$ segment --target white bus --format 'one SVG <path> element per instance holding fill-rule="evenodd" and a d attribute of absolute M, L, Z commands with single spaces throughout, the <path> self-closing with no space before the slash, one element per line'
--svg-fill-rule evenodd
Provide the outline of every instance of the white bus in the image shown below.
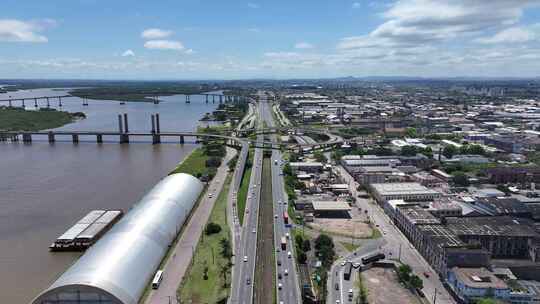
<path fill-rule="evenodd" d="M 163 278 L 163 272 L 162 270 L 158 270 L 155 275 L 152 282 L 152 289 L 158 289 L 161 282 Z"/>

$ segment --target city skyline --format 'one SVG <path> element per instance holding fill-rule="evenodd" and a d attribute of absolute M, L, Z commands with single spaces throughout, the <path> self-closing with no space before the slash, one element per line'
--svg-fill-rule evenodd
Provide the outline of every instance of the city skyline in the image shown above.
<path fill-rule="evenodd" d="M 55 6 L 37 1 L 20 2 L 7 0 L 0 18 L 0 78 L 161 79 L 327 78 L 351 76 L 476 77 L 538 77 L 540 68 L 540 0 L 520 0 L 469 1 L 461 0 L 440 1 L 432 0 L 374 1 L 297 1 L 290 3 L 283 1 L 239 1 L 232 3 L 211 3 L 200 1 L 162 1 L 158 4 L 117 1 L 113 3 L 98 0 L 60 1 Z"/>

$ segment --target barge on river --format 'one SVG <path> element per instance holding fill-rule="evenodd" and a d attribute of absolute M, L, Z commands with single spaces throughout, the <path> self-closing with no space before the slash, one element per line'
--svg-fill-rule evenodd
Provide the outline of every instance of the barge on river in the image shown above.
<path fill-rule="evenodd" d="M 122 217 L 123 213 L 121 210 L 93 210 L 81 219 L 63 234 L 59 237 L 48 247 L 52 251 L 81 251 L 86 249 L 92 245 L 103 235 Z"/>

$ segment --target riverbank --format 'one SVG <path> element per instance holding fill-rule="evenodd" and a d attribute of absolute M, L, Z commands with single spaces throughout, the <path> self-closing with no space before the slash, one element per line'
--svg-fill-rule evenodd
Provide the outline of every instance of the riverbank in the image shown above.
<path fill-rule="evenodd" d="M 53 109 L 45 109 L 43 108 L 35 111 L 31 111 L 21 108 L 0 106 L 0 130 L 15 131 L 35 131 L 60 127 L 73 122 L 77 120 L 86 118 L 85 114 L 81 112 L 70 113 Z"/>

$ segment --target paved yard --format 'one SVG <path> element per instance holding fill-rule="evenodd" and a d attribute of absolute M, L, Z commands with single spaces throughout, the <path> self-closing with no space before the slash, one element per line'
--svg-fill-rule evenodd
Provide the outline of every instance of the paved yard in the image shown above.
<path fill-rule="evenodd" d="M 394 269 L 390 268 L 380 268 L 376 267 L 362 272 L 363 284 L 368 290 L 368 302 L 371 304 L 392 304 L 396 303 L 405 304 L 420 304 L 419 299 L 399 283 L 397 275 Z"/>

